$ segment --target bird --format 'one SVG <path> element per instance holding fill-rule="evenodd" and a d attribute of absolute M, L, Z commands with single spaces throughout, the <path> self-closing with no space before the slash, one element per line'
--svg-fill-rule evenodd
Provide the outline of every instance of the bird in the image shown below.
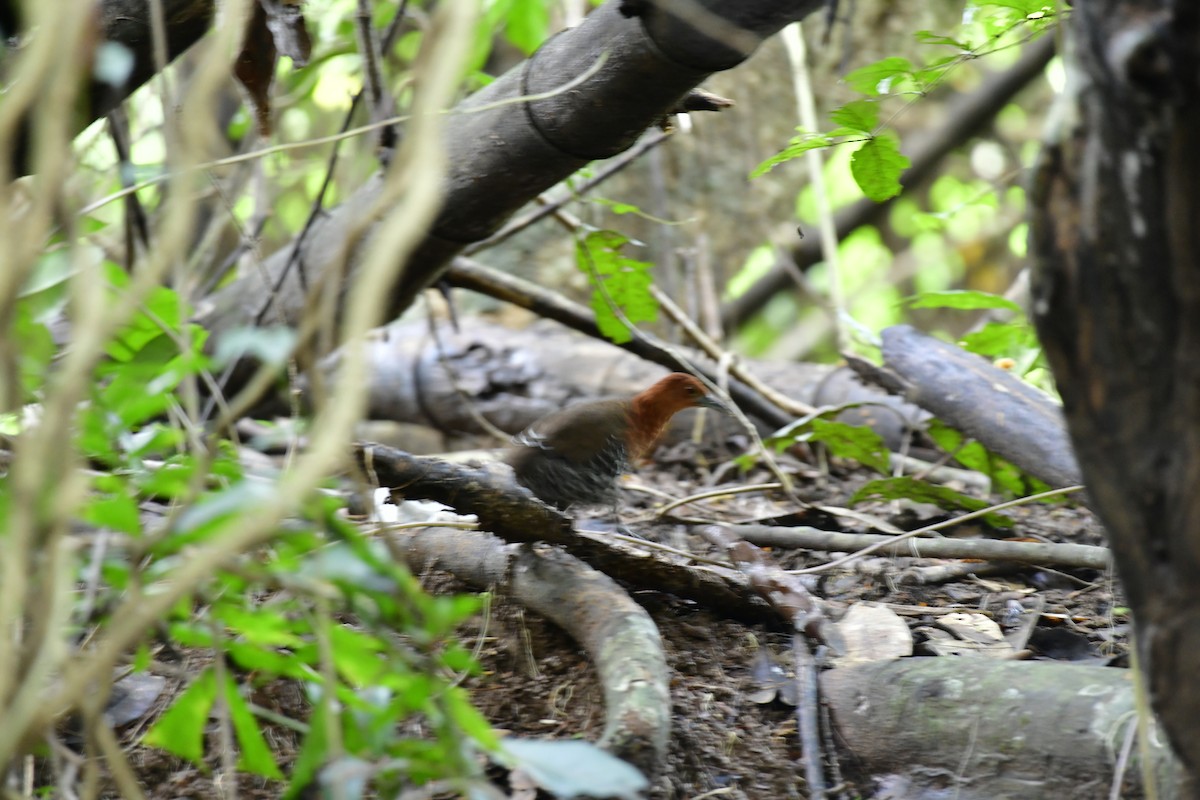
<path fill-rule="evenodd" d="M 617 478 L 653 452 L 667 425 L 676 413 L 689 407 L 705 407 L 727 413 L 731 410 L 694 376 L 679 372 L 670 374 L 629 399 L 612 399 L 584 402 L 553 412 L 535 422 L 513 439 L 514 445 L 503 458 L 513 470 L 517 481 L 544 502 L 564 513 L 573 508 L 592 506 L 617 506 Z"/>

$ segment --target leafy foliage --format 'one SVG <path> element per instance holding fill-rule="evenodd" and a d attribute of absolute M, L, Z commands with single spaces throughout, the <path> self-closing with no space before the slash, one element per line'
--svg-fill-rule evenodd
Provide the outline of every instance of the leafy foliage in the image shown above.
<path fill-rule="evenodd" d="M 990 358 L 1005 358 L 1024 375 L 1035 369 L 1044 367 L 1044 361 L 1035 332 L 1022 307 L 1009 299 L 988 292 L 957 290 L 924 292 L 906 299 L 906 303 L 912 308 L 937 308 L 972 311 L 985 310 L 1001 310 L 1009 313 L 1012 318 L 1004 322 L 989 322 L 978 329 L 963 335 L 960 339 L 961 345 L 969 351 Z"/>
<path fill-rule="evenodd" d="M 630 242 L 628 238 L 613 231 L 604 230 L 589 233 L 576 243 L 576 264 L 587 276 L 593 290 L 590 304 L 602 333 L 617 345 L 632 340 L 632 333 L 626 321 L 636 324 L 657 321 L 658 305 L 648 290 L 652 281 L 650 264 L 622 255 L 621 248 Z"/>
<path fill-rule="evenodd" d="M 340 500 L 316 495 L 298 510 L 273 547 L 229 572 L 218 572 L 204 586 L 205 603 L 177 603 L 168 629 L 172 647 L 185 651 L 208 650 L 230 668 L 202 670 L 146 733 L 142 743 L 162 748 L 203 768 L 213 752 L 210 717 L 227 718 L 240 769 L 275 781 L 286 780 L 268 745 L 256 707 L 247 699 L 252 687 L 280 680 L 298 681 L 314 700 L 306 737 L 287 792 L 294 797 L 310 782 L 329 783 L 334 752 L 371 764 L 406 764 L 404 768 L 372 766 L 362 786 L 393 790 L 408 783 L 477 774 L 470 752 L 495 749 L 496 736 L 454 682 L 454 676 L 476 673 L 479 667 L 453 636 L 457 626 L 477 612 L 481 603 L 474 597 L 429 597 L 409 574 L 343 518 Z M 120 533 L 138 543 L 136 559 L 123 549 L 105 551 L 93 607 L 114 608 L 131 588 L 170 579 L 184 550 L 219 541 L 272 496 L 271 484 L 246 474 L 231 441 L 197 441 L 174 421 L 184 416 L 192 383 L 209 370 L 205 331 L 187 322 L 190 311 L 172 289 L 154 287 L 105 344 L 91 381 L 91 397 L 77 411 L 76 447 L 97 467 L 76 517 L 97 529 Z M 30 344 L 22 364 L 27 399 L 41 398 L 54 375 L 47 369 L 53 349 L 45 327 L 33 317 L 45 295 L 30 291 L 14 319 L 15 328 Z M 291 347 L 291 337 L 269 330 L 239 333 L 235 349 L 280 359 Z M 110 291 L 100 301 L 116 306 L 130 289 L 129 275 L 112 263 L 102 265 Z M 431 736 L 418 739 L 401 736 L 399 723 L 420 720 Z M 176 512 L 162 518 L 141 513 L 142 505 L 174 505 Z M 102 629 L 115 622 L 102 616 L 86 622 Z M 0 481 L 0 496 L 6 496 L 7 481 Z"/>
<path fill-rule="evenodd" d="M 894 500 L 903 499 L 915 502 L 931 503 L 943 509 L 960 509 L 966 511 L 979 511 L 991 505 L 986 501 L 960 493 L 950 488 L 929 483 L 907 476 L 873 480 L 861 488 L 849 499 L 852 505 L 868 500 Z M 990 513 L 981 517 L 987 524 L 995 528 L 1010 528 L 1014 523 L 1012 519 L 998 513 Z"/>
<path fill-rule="evenodd" d="M 883 474 L 889 474 L 889 451 L 881 436 L 869 427 L 852 425 L 820 416 L 806 421 L 766 440 L 765 444 L 779 451 L 803 442 L 819 443 L 827 447 L 832 455 L 854 460 Z M 834 409 L 827 412 L 828 416 L 836 415 L 842 409 Z"/>
<path fill-rule="evenodd" d="M 989 451 L 979 443 L 968 439 L 960 432 L 935 420 L 930 425 L 927 432 L 942 449 L 953 455 L 955 459 L 965 467 L 982 473 L 990 478 L 994 489 L 1009 497 L 1021 497 L 1050 489 L 1045 483 L 1024 472 L 1007 460 Z"/>

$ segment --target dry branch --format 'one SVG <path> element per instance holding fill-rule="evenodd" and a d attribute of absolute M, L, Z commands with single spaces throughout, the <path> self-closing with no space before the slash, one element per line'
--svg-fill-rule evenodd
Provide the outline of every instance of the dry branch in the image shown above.
<path fill-rule="evenodd" d="M 547 322 L 518 331 L 475 319 L 464 319 L 458 332 L 438 322 L 433 334 L 425 322 L 402 323 L 388 327 L 368 345 L 371 364 L 369 414 L 372 418 L 423 424 L 448 433 L 481 433 L 478 414 L 509 434 L 522 430 L 535 420 L 576 399 L 633 394 L 661 377 L 663 369 L 626 351 L 644 352 L 632 341 L 625 352 L 608 343 Z M 868 405 L 843 411 L 842 420 L 872 426 L 893 448 L 899 448 L 906 432 L 925 412 L 862 382 L 848 370 L 825 365 L 745 361 L 756 377 L 789 397 L 805 403 L 828 406 L 859 402 Z M 744 397 L 737 382 L 731 381 L 730 392 L 739 403 Z M 489 270 L 487 274 L 511 281 L 511 277 Z M 699 355 L 693 363 L 706 364 Z"/>
<path fill-rule="evenodd" d="M 1050 567 L 1093 569 L 1106 571 L 1112 568 L 1112 555 L 1107 548 L 1089 545 L 999 541 L 990 539 L 911 538 L 876 551 L 886 556 L 901 557 L 976 559 Z M 731 530 L 747 541 L 763 546 L 801 548 L 831 552 L 855 552 L 869 546 L 887 543 L 894 536 L 833 532 L 807 527 L 794 528 L 753 525 L 736 525 Z"/>
<path fill-rule="evenodd" d="M 571 520 L 533 497 L 528 491 L 500 472 L 464 467 L 437 460 L 415 458 L 406 453 L 379 445 L 358 445 L 355 454 L 359 466 L 375 485 L 391 488 L 407 499 L 430 499 L 454 507 L 458 512 L 478 516 L 480 527 L 510 542 L 543 542 L 558 545 L 599 570 L 637 588 L 674 594 L 741 621 L 778 624 L 781 617 L 742 583 L 708 569 L 688 567 L 641 552 L 615 547 L 574 531 Z"/>

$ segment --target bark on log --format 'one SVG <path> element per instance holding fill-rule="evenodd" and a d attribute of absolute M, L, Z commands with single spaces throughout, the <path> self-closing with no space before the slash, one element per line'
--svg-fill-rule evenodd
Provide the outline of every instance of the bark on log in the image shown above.
<path fill-rule="evenodd" d="M 886 366 L 903 381 L 899 389 L 907 400 L 927 410 L 944 422 L 981 442 L 989 449 L 1054 487 L 1062 487 L 1080 484 L 1081 477 L 1059 408 L 1049 397 L 983 358 L 920 332 L 906 324 L 885 329 L 882 335 L 882 352 Z"/>
<path fill-rule="evenodd" d="M 899 797 L 955 797 L 961 800 L 1056 800 L 1108 798 L 1124 736 L 1138 720 L 1130 671 L 1059 663 L 1028 663 L 947 657 L 904 659 L 836 669 L 821 675 L 822 696 L 831 708 L 838 739 L 870 774 L 894 790 L 880 795 Z M 1140 796 L 1139 754 L 1149 752 L 1162 799 L 1183 800 L 1188 796 L 1171 790 L 1180 767 L 1160 738 L 1151 735 L 1140 752 L 1137 746 L 1123 776 L 1124 798 Z"/>
<path fill-rule="evenodd" d="M 1073 38 L 1073 94 L 1061 118 L 1063 123 L 1043 152 L 1033 183 L 1030 251 L 1036 266 L 1033 289 L 1036 321 L 1065 406 L 1067 420 L 1094 507 L 1104 523 L 1137 626 L 1137 640 L 1153 706 L 1195 781 L 1200 768 L 1200 586 L 1200 377 L 1200 156 L 1195 142 L 1200 126 L 1200 7 L 1195 2 L 1100 0 L 1076 4 L 1068 21 Z"/>
<path fill-rule="evenodd" d="M 504 432 L 516 433 L 541 417 L 578 399 L 632 395 L 665 374 L 665 370 L 600 340 L 584 336 L 551 323 L 540 323 L 519 331 L 474 319 L 463 320 L 458 334 L 446 324 L 438 324 L 436 338 L 425 322 L 402 322 L 384 329 L 369 345 L 371 384 L 367 411 L 371 418 L 425 424 L 447 433 L 481 433 L 479 415 Z M 849 371 L 825 365 L 747 362 L 753 374 L 787 396 L 809 404 L 834 406 L 850 402 L 869 405 L 845 411 L 839 418 L 852 424 L 869 425 L 897 449 L 907 432 L 925 415 L 917 407 L 861 383 Z M 721 432 L 734 432 L 738 429 L 731 419 L 708 415 Z M 690 431 L 691 414 L 684 412 L 672 429 Z"/>

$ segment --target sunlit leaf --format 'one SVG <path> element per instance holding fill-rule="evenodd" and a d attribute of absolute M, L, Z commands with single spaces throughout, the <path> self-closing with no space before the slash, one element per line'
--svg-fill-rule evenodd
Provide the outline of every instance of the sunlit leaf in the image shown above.
<path fill-rule="evenodd" d="M 280 647 L 294 647 L 302 645 L 306 642 L 296 631 L 298 623 L 285 613 L 268 608 L 240 604 L 226 603 L 214 609 L 213 615 L 222 621 L 241 638 L 257 644 Z"/>
<path fill-rule="evenodd" d="M 775 166 L 790 161 L 811 150 L 832 146 L 833 142 L 829 135 L 803 132 L 791 140 L 788 146 L 775 155 L 767 159 L 754 168 L 750 174 L 750 178 L 756 178 L 768 172 Z"/>
<path fill-rule="evenodd" d="M 912 308 L 945 308 L 975 310 L 1001 308 L 1023 313 L 1020 305 L 999 295 L 973 290 L 950 290 L 946 291 L 926 291 L 908 298 L 904 301 Z"/>
<path fill-rule="evenodd" d="M 946 35 L 938 34 L 928 30 L 921 30 L 914 34 L 915 40 L 923 44 L 952 46 L 964 50 L 971 50 L 970 45 Z"/>
<path fill-rule="evenodd" d="M 885 58 L 852 71 L 846 75 L 844 80 L 857 91 L 864 94 L 877 95 L 889 93 L 897 78 L 905 76 L 912 72 L 913 66 L 909 60 L 905 58 L 892 56 Z"/>
<path fill-rule="evenodd" d="M 830 120 L 837 125 L 868 134 L 872 134 L 878 124 L 878 104 L 868 100 L 858 100 L 848 103 L 830 113 Z"/>
<path fill-rule="evenodd" d="M 649 290 L 652 279 L 650 274 L 651 264 L 622 255 L 620 249 L 630 241 L 621 234 L 608 230 L 591 232 L 576 244 L 576 259 L 579 267 L 588 277 L 593 289 L 590 305 L 602 334 L 618 345 L 632 340 L 632 333 L 624 322 L 614 311 L 611 304 L 615 304 L 632 324 L 657 321 L 658 305 Z"/>
<path fill-rule="evenodd" d="M 977 354 L 992 357 L 1017 353 L 1034 348 L 1038 346 L 1037 338 L 1031 326 L 1026 322 L 1000 323 L 990 322 L 980 329 L 964 335 L 960 341 L 964 348 Z"/>
<path fill-rule="evenodd" d="M 90 498 L 82 510 L 81 517 L 87 522 L 100 528 L 104 528 L 135 536 L 140 534 L 141 526 L 137 502 L 123 486 L 117 493 Z"/>
<path fill-rule="evenodd" d="M 329 629 L 335 667 L 348 683 L 357 686 L 366 686 L 372 684 L 386 667 L 385 661 L 378 655 L 386 649 L 386 645 L 373 635 L 334 623 Z"/>
<path fill-rule="evenodd" d="M 900 193 L 902 189 L 899 179 L 902 171 L 910 165 L 909 159 L 900 152 L 898 142 L 889 132 L 875 137 L 865 143 L 854 154 L 851 161 L 851 172 L 859 186 L 867 197 L 877 202 L 881 202 Z"/>
<path fill-rule="evenodd" d="M 508 13 L 504 36 L 527 56 L 533 53 L 546 39 L 549 27 L 549 13 L 545 0 L 513 0 Z"/>

